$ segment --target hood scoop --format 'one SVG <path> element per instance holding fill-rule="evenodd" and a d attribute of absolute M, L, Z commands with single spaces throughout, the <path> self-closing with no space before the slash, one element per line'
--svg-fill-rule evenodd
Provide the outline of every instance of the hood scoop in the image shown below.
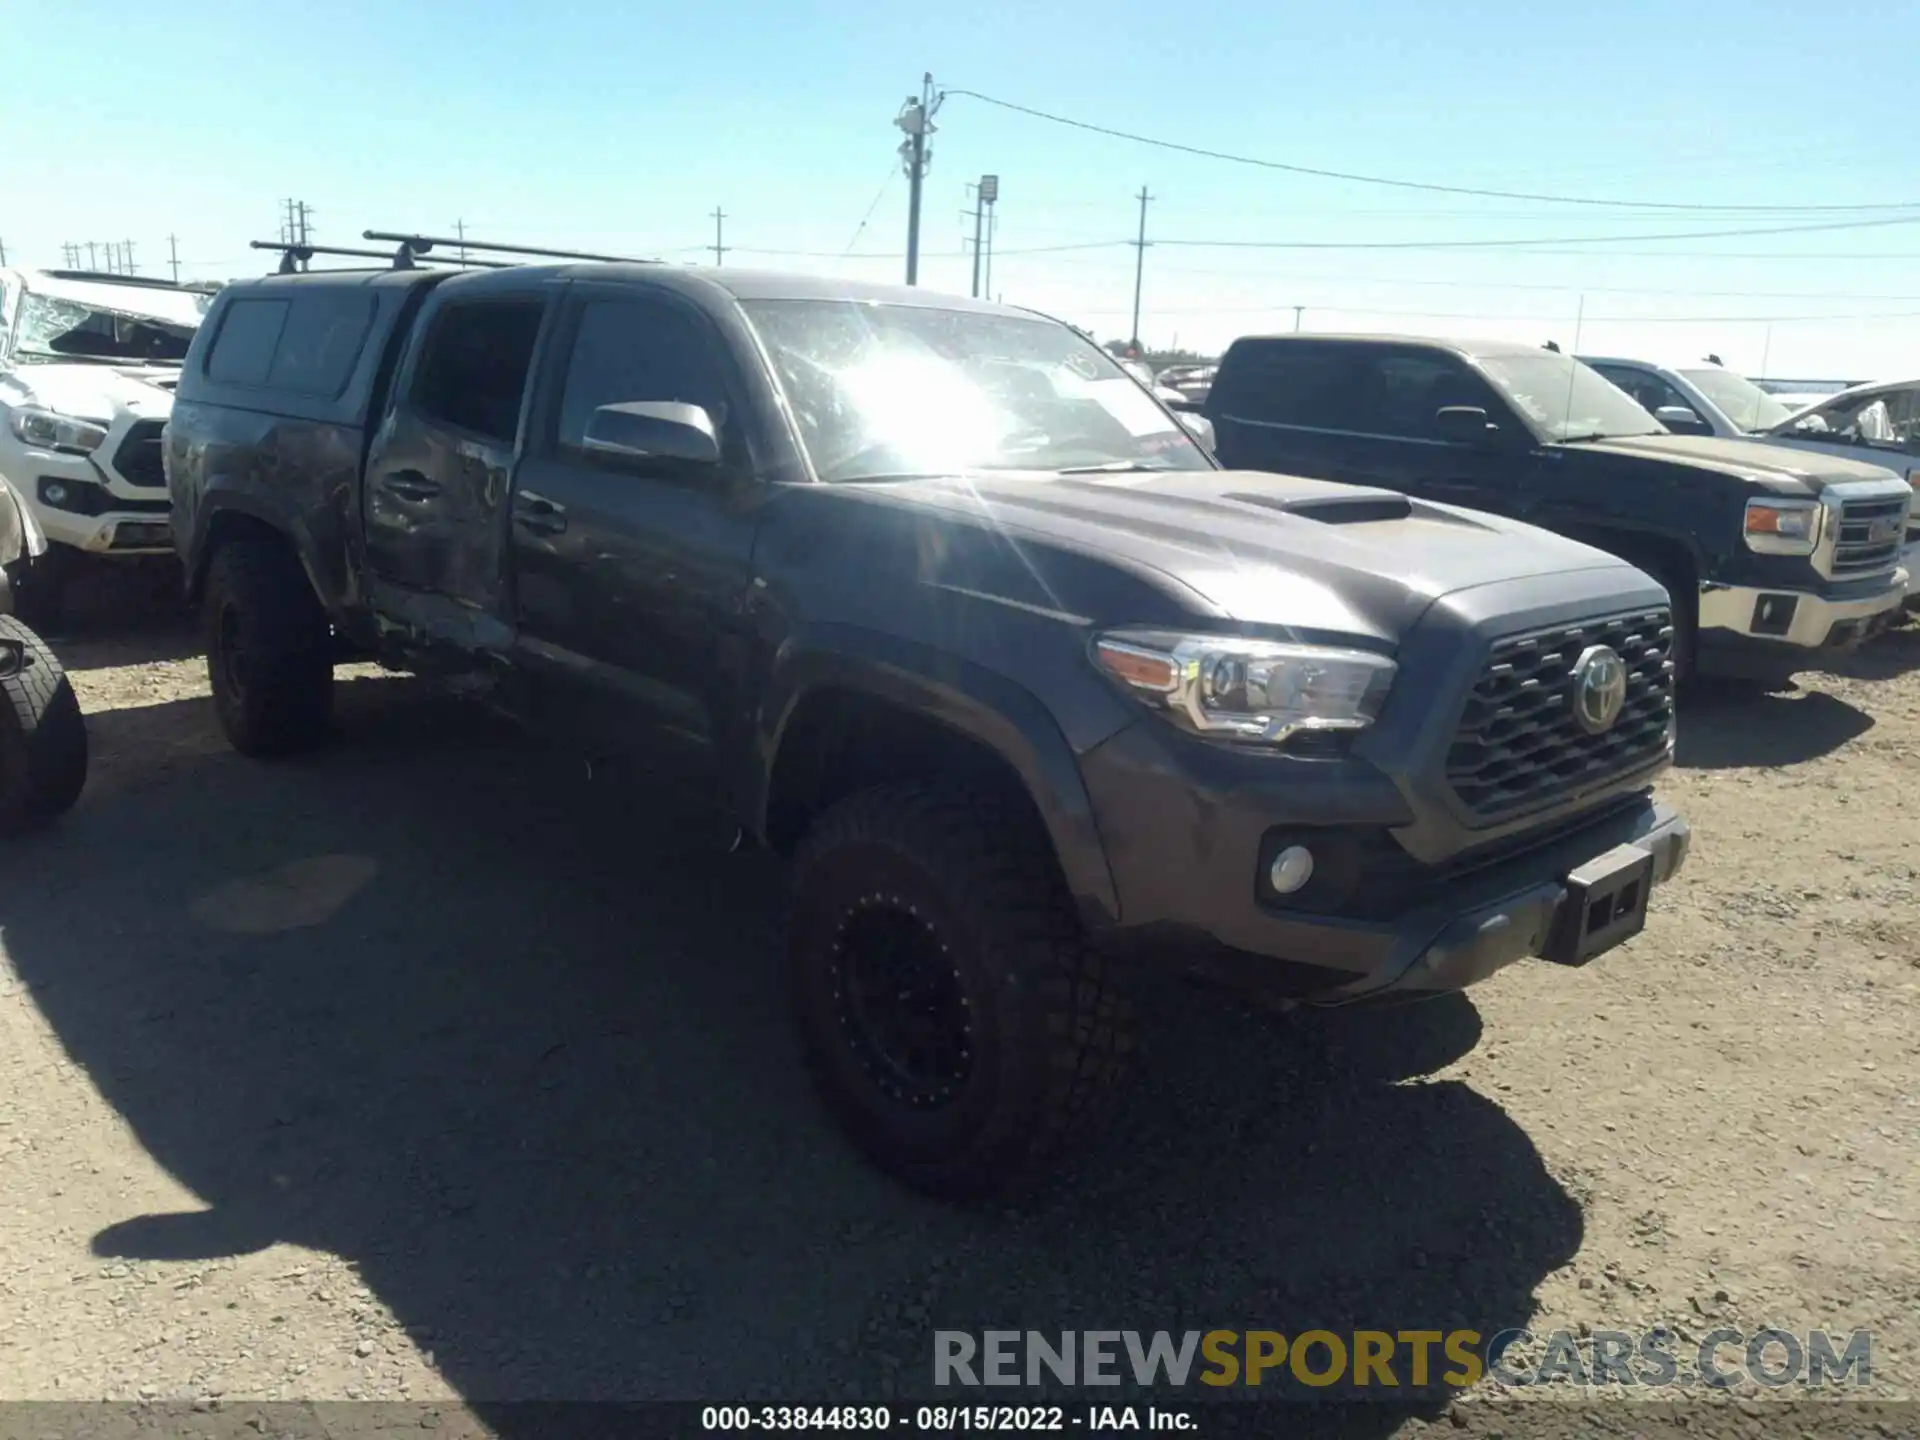
<path fill-rule="evenodd" d="M 1355 487 L 1345 493 L 1288 495 L 1274 493 L 1230 492 L 1223 497 L 1229 500 L 1302 517 L 1326 524 L 1354 524 L 1408 519 L 1414 512 L 1408 496 L 1396 492 Z"/>

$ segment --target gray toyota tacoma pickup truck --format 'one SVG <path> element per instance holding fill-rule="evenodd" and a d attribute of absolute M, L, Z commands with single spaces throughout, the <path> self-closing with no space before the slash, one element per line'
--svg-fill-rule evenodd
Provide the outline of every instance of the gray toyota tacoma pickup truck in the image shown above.
<path fill-rule="evenodd" d="M 1641 930 L 1648 893 L 1683 864 L 1690 831 L 1649 789 L 1673 754 L 1671 621 L 1660 584 L 1602 551 L 1517 523 L 1377 489 L 1221 469 L 1151 394 L 1069 326 L 1020 309 L 833 279 L 660 265 L 558 264 L 459 274 L 412 269 L 278 276 L 224 288 L 187 356 L 164 446 L 176 538 L 204 618 L 216 714 L 239 751 L 283 756 L 328 735 L 331 671 L 349 653 L 415 671 L 453 669 L 534 728 L 635 753 L 703 785 L 749 837 L 791 858 L 790 961 L 798 1023 L 825 1101 L 861 1148 L 900 1178 L 934 1192 L 977 1196 L 1034 1178 L 1127 1057 L 1127 968 L 1172 966 L 1281 1001 L 1344 1003 L 1447 993 L 1530 957 L 1577 967 Z"/>

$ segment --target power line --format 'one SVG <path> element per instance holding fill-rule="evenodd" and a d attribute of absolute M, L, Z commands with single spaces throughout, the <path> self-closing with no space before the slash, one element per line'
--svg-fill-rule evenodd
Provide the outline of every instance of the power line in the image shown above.
<path fill-rule="evenodd" d="M 1401 250 L 1506 248 L 1548 245 L 1578 245 L 1677 240 L 1691 240 L 1806 233 L 1920 224 L 1920 214 L 1904 217 L 1711 231 L 1648 233 L 1619 236 L 1593 236 L 1509 239 L 1358 241 L 1301 241 L 1163 240 L 1156 243 L 1172 246 L 1216 248 L 1279 249 Z"/>
<path fill-rule="evenodd" d="M 968 89 L 948 88 L 941 95 L 965 97 L 1054 124 L 1171 151 L 1252 167 L 1324 179 L 1430 193 L 1610 208 L 1690 212 L 1734 211 L 1778 213 L 1878 212 L 1920 209 L 1920 201 L 1865 204 L 1825 205 L 1705 205 L 1694 202 L 1637 201 L 1514 191 L 1408 180 L 1258 158 L 1146 136 L 1047 112 Z"/>
<path fill-rule="evenodd" d="M 774 249 L 754 247 L 728 247 L 740 253 L 792 258 L 867 259 L 901 259 L 905 252 L 860 252 L 849 250 L 844 252 Z M 1088 251 L 1098 249 L 1116 249 L 1130 246 L 1135 242 L 1128 240 L 1108 240 L 1065 245 L 1000 249 L 990 246 L 990 253 L 1005 255 L 1025 255 Z M 945 252 L 919 251 L 920 258 L 966 258 L 971 252 L 963 249 Z M 689 252 L 710 247 L 685 247 Z"/>
<path fill-rule="evenodd" d="M 840 258 L 847 258 L 853 255 L 854 249 L 899 172 L 895 167 L 890 165 L 886 177 L 860 221 Z M 796 252 L 756 251 L 765 254 L 800 253 Z"/>
<path fill-rule="evenodd" d="M 1906 320 L 1920 316 L 1920 311 L 1896 312 L 1875 311 L 1862 313 L 1794 315 L 1600 315 L 1584 317 L 1594 323 L 1641 324 L 1763 324 L 1834 323 L 1854 321 Z M 1386 317 L 1537 323 L 1549 323 L 1567 318 L 1562 314 L 1501 314 L 1485 311 L 1433 311 L 1370 307 L 1323 303 L 1313 308 L 1341 314 Z M 1157 307 L 1156 314 L 1175 316 L 1223 314 L 1265 314 L 1298 313 L 1307 307 L 1295 305 L 1233 305 L 1229 306 Z M 1115 316 L 1128 312 L 1117 310 L 1075 309 L 1075 314 Z"/>

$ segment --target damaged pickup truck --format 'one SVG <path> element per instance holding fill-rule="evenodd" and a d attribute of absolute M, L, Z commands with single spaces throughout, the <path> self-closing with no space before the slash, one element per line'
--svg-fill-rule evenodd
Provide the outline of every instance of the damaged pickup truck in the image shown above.
<path fill-rule="evenodd" d="M 1578 967 L 1641 931 L 1649 893 L 1684 862 L 1689 827 L 1649 792 L 1673 753 L 1668 597 L 1650 576 L 1596 549 L 1520 524 L 1376 489 L 1220 469 L 1186 429 L 1103 352 L 1064 324 L 1015 308 L 835 279 L 641 264 L 566 264 L 449 272 L 316 273 L 236 283 L 221 293 L 185 364 L 165 447 L 180 554 L 203 610 L 216 715 L 235 748 L 261 757 L 303 750 L 327 737 L 334 665 L 367 652 L 398 669 L 454 671 L 532 727 L 640 755 L 699 784 L 747 836 L 791 858 L 788 960 L 798 1025 L 825 1101 L 860 1147 L 906 1182 L 948 1195 L 992 1192 L 1038 1175 L 1127 1057 L 1129 968 L 1178 968 L 1276 1000 L 1339 1003 L 1440 995 L 1529 958 Z"/>
<path fill-rule="evenodd" d="M 168 555 L 172 548 L 160 444 L 180 366 L 210 297 L 147 278 L 85 272 L 0 269 L 0 473 L 31 508 L 50 546 L 15 599 L 23 616 L 44 627 L 55 619 L 73 562 L 83 553 L 117 558 Z"/>

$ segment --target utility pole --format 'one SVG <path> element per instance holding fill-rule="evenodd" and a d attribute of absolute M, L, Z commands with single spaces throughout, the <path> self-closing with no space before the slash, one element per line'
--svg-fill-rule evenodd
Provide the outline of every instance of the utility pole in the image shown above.
<path fill-rule="evenodd" d="M 170 264 L 173 283 L 178 284 L 179 278 L 179 262 L 177 254 L 177 236 L 169 234 Z"/>
<path fill-rule="evenodd" d="M 926 141 L 936 128 L 931 121 L 941 102 L 934 94 L 933 78 L 929 72 L 924 75 L 920 97 L 908 96 L 894 123 L 909 137 L 898 147 L 910 182 L 905 284 L 917 286 L 922 190 L 931 155 Z"/>
<path fill-rule="evenodd" d="M 1295 315 L 1295 323 L 1294 330 L 1297 334 L 1301 329 L 1303 312 L 1305 307 L 1300 305 L 1295 305 L 1293 308 Z"/>
<path fill-rule="evenodd" d="M 982 176 L 980 184 L 980 196 L 985 212 L 983 277 L 981 282 L 980 295 L 985 296 L 991 295 L 991 270 L 994 238 L 997 222 L 996 206 L 998 195 L 999 177 L 995 175 Z M 976 249 L 980 249 L 981 241 L 976 237 Z"/>
<path fill-rule="evenodd" d="M 464 245 L 464 219 L 456 219 L 456 237 L 462 242 L 459 248 L 459 261 L 464 266 L 468 258 L 466 249 Z"/>
<path fill-rule="evenodd" d="M 971 212 L 973 223 L 971 296 L 978 299 L 981 292 L 981 273 L 983 253 L 984 217 L 984 201 L 977 186 L 968 186 L 974 194 L 974 206 Z"/>
<path fill-rule="evenodd" d="M 4 244 L 4 240 L 0 238 L 0 266 L 4 266 L 6 262 L 6 257 Z"/>
<path fill-rule="evenodd" d="M 123 253 L 123 273 L 131 275 L 137 273 L 137 268 L 134 263 L 133 255 L 134 249 L 134 243 L 130 239 L 122 241 Z"/>
<path fill-rule="evenodd" d="M 723 227 L 725 215 L 721 208 L 718 207 L 710 214 L 715 223 L 715 243 L 707 248 L 714 253 L 716 267 L 723 265 L 723 256 L 727 249 L 723 242 Z"/>
<path fill-rule="evenodd" d="M 98 270 L 98 260 L 97 253 L 98 247 L 96 242 L 90 241 L 86 242 L 88 255 L 88 270 Z"/>
<path fill-rule="evenodd" d="M 1139 328 L 1144 262 L 1144 252 L 1147 247 L 1146 232 L 1147 207 L 1152 197 L 1144 185 L 1137 197 L 1140 205 L 1138 238 L 1136 242 L 1136 276 L 1131 334 L 1131 343 L 1136 352 L 1140 349 Z"/>

